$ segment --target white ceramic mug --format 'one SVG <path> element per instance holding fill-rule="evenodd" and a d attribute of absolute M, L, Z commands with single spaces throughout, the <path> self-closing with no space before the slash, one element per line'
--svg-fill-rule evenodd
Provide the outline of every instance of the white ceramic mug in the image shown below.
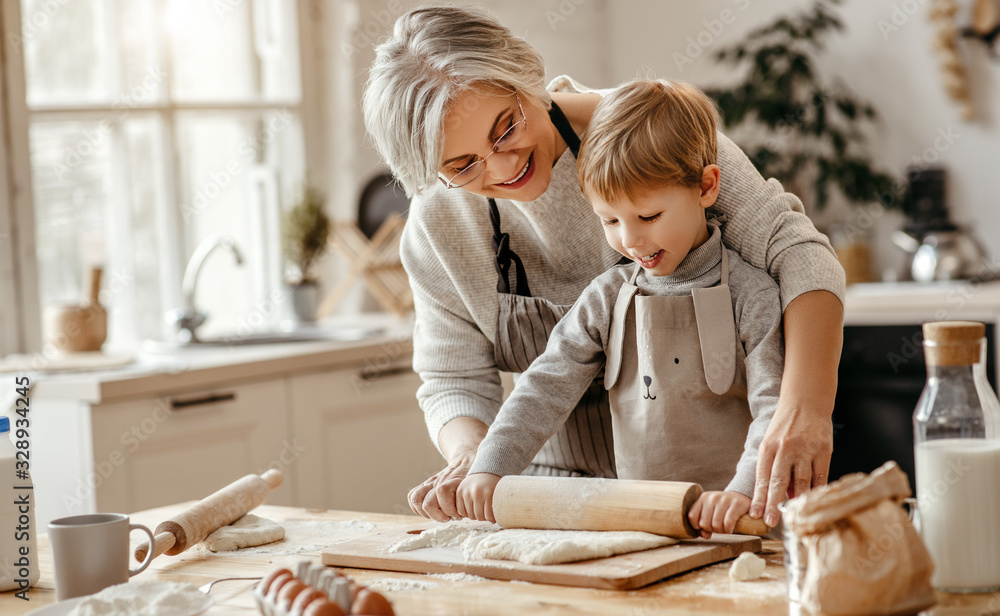
<path fill-rule="evenodd" d="M 142 525 L 130 523 L 127 514 L 105 513 L 71 516 L 54 520 L 47 526 L 54 570 L 57 601 L 92 594 L 110 586 L 127 582 L 130 577 L 146 569 L 154 556 L 152 549 L 137 570 L 130 570 L 129 532 L 133 530 L 141 530 L 149 536 L 150 545 L 154 545 L 154 536 L 148 528 Z"/>

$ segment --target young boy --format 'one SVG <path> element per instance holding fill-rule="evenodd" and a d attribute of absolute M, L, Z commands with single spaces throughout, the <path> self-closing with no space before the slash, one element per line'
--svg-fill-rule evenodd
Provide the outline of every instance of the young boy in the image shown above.
<path fill-rule="evenodd" d="M 620 478 L 697 482 L 707 490 L 689 511 L 690 524 L 706 538 L 714 532 L 732 532 L 738 518 L 748 512 L 753 491 L 758 448 L 777 403 L 783 362 L 779 289 L 770 276 L 744 262 L 737 253 L 724 248 L 718 223 L 706 219 L 705 209 L 713 205 L 719 192 L 720 170 L 716 164 L 716 108 L 709 98 L 691 85 L 638 79 L 615 90 L 599 103 L 582 144 L 577 164 L 581 185 L 602 222 L 608 243 L 634 263 L 616 266 L 593 281 L 553 331 L 544 353 L 523 373 L 482 442 L 468 476 L 457 490 L 457 509 L 462 516 L 493 522 L 492 495 L 501 476 L 521 473 L 578 402 L 588 386 L 603 370 L 611 404 L 616 469 Z"/>

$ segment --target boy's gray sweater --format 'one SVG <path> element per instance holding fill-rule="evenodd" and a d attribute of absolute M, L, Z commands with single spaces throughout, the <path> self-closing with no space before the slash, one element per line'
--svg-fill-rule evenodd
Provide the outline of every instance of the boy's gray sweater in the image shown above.
<path fill-rule="evenodd" d="M 595 279 L 584 291 L 569 313 L 554 328 L 545 351 L 518 380 L 515 390 L 503 405 L 480 447 L 470 473 L 486 472 L 501 476 L 521 473 L 544 443 L 561 425 L 592 381 L 603 373 L 615 300 L 623 283 L 628 281 L 635 266 L 631 264 L 615 267 Z M 729 250 L 729 282 L 738 337 L 746 353 L 745 369 L 748 389 L 748 411 L 752 416 L 742 455 L 726 490 L 752 496 L 759 446 L 777 404 L 783 365 L 781 305 L 778 286 L 766 273 L 751 266 Z M 642 295 L 687 296 L 693 289 L 718 285 L 721 277 L 721 233 L 718 227 L 710 225 L 711 236 L 705 243 L 691 252 L 671 275 L 656 277 L 642 271 L 635 281 Z M 692 418 L 686 425 L 672 425 L 670 429 L 691 433 L 711 429 Z"/>

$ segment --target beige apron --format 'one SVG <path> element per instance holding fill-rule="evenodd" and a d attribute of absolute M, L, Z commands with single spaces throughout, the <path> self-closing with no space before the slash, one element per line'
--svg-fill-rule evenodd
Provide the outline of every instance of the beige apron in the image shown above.
<path fill-rule="evenodd" d="M 629 281 L 623 285 L 614 308 L 605 379 L 610 398 L 616 467 L 619 478 L 698 482 L 706 490 L 724 490 L 734 476 L 752 418 L 748 407 L 744 349 L 738 339 L 728 281 L 729 274 L 727 250 L 722 246 L 721 284 L 710 288 L 694 289 L 691 296 L 669 297 L 639 295 L 635 282 L 641 268 L 638 264 Z"/>

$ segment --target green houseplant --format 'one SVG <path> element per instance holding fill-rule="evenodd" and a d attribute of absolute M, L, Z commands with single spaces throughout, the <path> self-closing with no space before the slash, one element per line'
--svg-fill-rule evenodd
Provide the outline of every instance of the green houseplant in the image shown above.
<path fill-rule="evenodd" d="M 834 8 L 843 0 L 817 0 L 809 10 L 785 17 L 752 31 L 740 41 L 717 52 L 716 59 L 721 63 L 742 70 L 742 79 L 731 87 L 705 90 L 719 105 L 724 125 L 729 129 L 739 128 L 736 139 L 763 176 L 776 178 L 801 197 L 807 205 L 821 211 L 829 201 L 834 188 L 849 202 L 855 204 L 872 203 L 892 186 L 893 178 L 875 165 L 867 153 L 864 129 L 877 120 L 878 114 L 872 105 L 860 99 L 840 82 L 821 78 L 816 66 L 816 58 L 830 36 L 845 29 Z"/>
<path fill-rule="evenodd" d="M 298 319 L 303 322 L 315 321 L 319 298 L 318 283 L 315 267 L 318 261 L 326 251 L 331 230 L 331 222 L 324 210 L 324 198 L 315 188 L 304 187 L 293 205 L 285 212 L 282 231 L 282 244 L 285 257 L 292 267 L 293 273 L 286 282 L 291 293 L 294 311 Z"/>

